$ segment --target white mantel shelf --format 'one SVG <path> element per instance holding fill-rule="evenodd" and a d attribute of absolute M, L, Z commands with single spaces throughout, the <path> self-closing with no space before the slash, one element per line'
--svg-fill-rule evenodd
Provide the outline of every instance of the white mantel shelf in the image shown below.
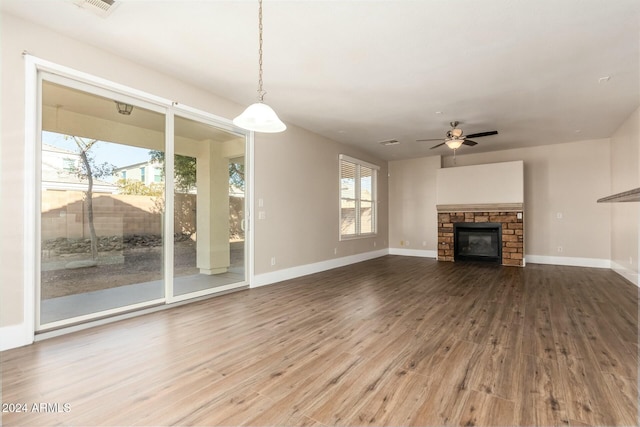
<path fill-rule="evenodd" d="M 626 202 L 640 202 L 640 188 L 636 188 L 631 190 L 619 193 L 609 196 L 598 199 L 596 203 L 603 203 Z"/>

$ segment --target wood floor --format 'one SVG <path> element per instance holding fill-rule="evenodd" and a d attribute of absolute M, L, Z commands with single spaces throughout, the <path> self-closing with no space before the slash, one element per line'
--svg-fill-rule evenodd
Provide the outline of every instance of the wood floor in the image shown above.
<path fill-rule="evenodd" d="M 30 412 L 34 403 L 59 404 L 59 412 L 2 413 L 4 425 L 117 425 L 386 426 L 443 425 L 484 426 L 539 425 L 638 425 L 638 288 L 609 270 L 533 265 L 522 268 L 439 262 L 421 258 L 390 256 L 265 287 L 240 292 L 40 342 L 2 353 L 2 403 L 27 404 Z"/>

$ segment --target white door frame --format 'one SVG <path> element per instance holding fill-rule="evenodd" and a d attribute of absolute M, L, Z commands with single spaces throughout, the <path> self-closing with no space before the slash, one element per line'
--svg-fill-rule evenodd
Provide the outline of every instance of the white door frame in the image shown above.
<path fill-rule="evenodd" d="M 165 298 L 98 313 L 98 315 L 111 315 L 160 303 L 167 305 L 246 285 L 252 281 L 254 276 L 253 237 L 253 201 L 251 195 L 253 184 L 253 164 L 254 134 L 233 126 L 231 120 L 193 108 L 123 85 L 41 59 L 25 53 L 25 125 L 24 204 L 25 210 L 23 290 L 23 312 L 22 337 L 16 341 L 16 346 L 33 343 L 40 320 L 40 300 L 39 295 L 40 283 L 40 168 L 39 162 L 41 154 L 41 83 L 44 76 L 46 81 L 61 82 L 66 86 L 111 98 L 114 93 L 125 102 L 165 114 L 166 120 L 165 132 L 166 166 L 167 177 L 173 175 L 174 134 L 174 114 L 195 119 L 246 137 L 245 154 L 246 168 L 249 178 L 245 183 L 245 220 L 248 226 L 245 232 L 245 282 L 184 295 L 173 297 L 173 238 L 173 209 L 164 222 L 164 260 Z M 173 206 L 173 180 L 166 180 L 166 206 Z M 46 325 L 52 327 L 63 326 L 72 322 L 62 321 Z M 74 318 L 73 323 L 89 320 L 93 315 Z"/>

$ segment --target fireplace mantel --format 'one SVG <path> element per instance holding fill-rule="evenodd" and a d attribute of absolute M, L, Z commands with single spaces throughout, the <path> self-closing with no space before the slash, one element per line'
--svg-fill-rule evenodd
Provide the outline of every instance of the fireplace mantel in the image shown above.
<path fill-rule="evenodd" d="M 437 205 L 437 211 L 440 212 L 516 212 L 523 211 L 523 203 L 492 203 L 488 204 L 441 204 Z"/>

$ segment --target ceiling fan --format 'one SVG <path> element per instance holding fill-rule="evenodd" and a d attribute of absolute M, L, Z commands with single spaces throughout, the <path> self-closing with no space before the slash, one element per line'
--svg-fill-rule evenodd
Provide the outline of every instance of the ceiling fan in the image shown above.
<path fill-rule="evenodd" d="M 447 131 L 446 136 L 443 142 L 430 148 L 433 149 L 446 144 L 447 146 L 455 151 L 463 145 L 474 146 L 478 143 L 466 138 L 476 138 L 498 134 L 498 131 L 491 131 L 476 133 L 464 136 L 462 129 L 457 128 L 459 122 L 457 121 L 450 122 L 451 130 Z M 418 142 L 443 140 L 441 138 L 434 139 L 425 139 L 417 140 Z"/>

